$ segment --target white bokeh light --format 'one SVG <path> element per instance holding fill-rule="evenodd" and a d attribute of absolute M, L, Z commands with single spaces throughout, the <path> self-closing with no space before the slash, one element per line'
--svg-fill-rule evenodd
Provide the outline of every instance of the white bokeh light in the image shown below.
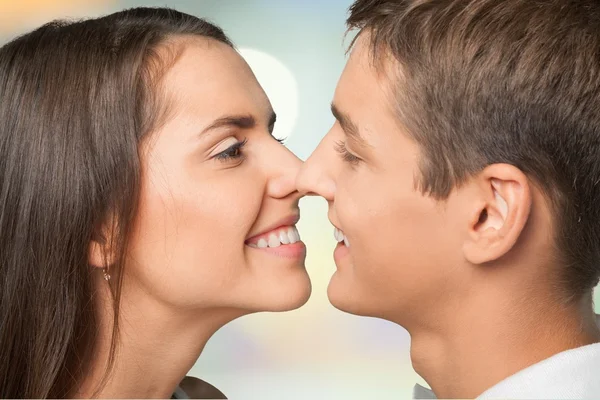
<path fill-rule="evenodd" d="M 295 77 L 289 69 L 280 61 L 274 57 L 261 51 L 242 47 L 239 51 L 253 71 L 258 81 L 269 98 L 274 109 L 277 114 L 277 120 L 273 134 L 277 139 L 289 138 L 293 133 L 298 113 L 298 89 Z"/>

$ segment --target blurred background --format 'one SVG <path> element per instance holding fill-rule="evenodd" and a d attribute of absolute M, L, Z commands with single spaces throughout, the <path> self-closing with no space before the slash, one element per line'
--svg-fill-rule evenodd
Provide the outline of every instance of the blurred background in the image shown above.
<path fill-rule="evenodd" d="M 327 204 L 320 198 L 305 198 L 301 204 L 303 216 L 298 226 L 303 240 L 308 247 L 307 268 L 313 282 L 313 294 L 307 305 L 298 310 L 286 313 L 264 313 L 244 317 L 222 328 L 210 341 L 190 374 L 202 378 L 215 385 L 231 399 L 302 399 L 313 398 L 376 399 L 410 398 L 414 383 L 426 384 L 411 368 L 409 353 L 410 338 L 404 329 L 387 321 L 344 314 L 333 308 L 327 300 L 326 287 L 335 268 L 332 255 L 334 247 L 333 228 L 326 218 Z M 133 6 L 167 6 L 211 20 L 223 28 L 247 60 L 271 99 L 278 118 L 275 136 L 287 137 L 286 145 L 302 159 L 306 159 L 333 123 L 329 107 L 337 81 L 345 62 L 345 17 L 352 0 L 180 0 L 168 1 L 140 0 L 0 0 L 0 45 L 17 35 L 55 18 L 75 18 L 97 16 Z M 600 304 L 600 294 L 595 293 L 596 304 Z"/>

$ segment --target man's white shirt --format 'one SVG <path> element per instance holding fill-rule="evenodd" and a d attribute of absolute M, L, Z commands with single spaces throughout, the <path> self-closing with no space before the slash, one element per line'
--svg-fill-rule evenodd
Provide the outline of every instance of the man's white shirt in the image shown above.
<path fill-rule="evenodd" d="M 483 392 L 477 399 L 490 399 L 494 398 L 515 399 L 600 399 L 600 343 L 595 343 L 559 353 L 524 369 L 505 379 Z M 416 385 L 413 391 L 413 399 L 436 399 L 435 394 L 429 389 Z M 600 328 L 600 315 L 596 315 L 597 321 Z"/>

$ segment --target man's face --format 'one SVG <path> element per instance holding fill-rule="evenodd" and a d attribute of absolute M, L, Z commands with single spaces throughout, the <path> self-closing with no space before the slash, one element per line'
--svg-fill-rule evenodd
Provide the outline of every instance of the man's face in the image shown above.
<path fill-rule="evenodd" d="M 371 63 L 368 39 L 361 36 L 357 41 L 338 84 L 332 105 L 336 122 L 302 168 L 297 179 L 298 189 L 304 193 L 314 193 L 325 198 L 329 204 L 329 219 L 336 229 L 335 236 L 339 243 L 333 254 L 337 268 L 328 287 L 328 295 L 332 304 L 341 310 L 356 314 L 382 317 L 388 319 L 402 319 L 426 309 L 428 302 L 437 302 L 451 290 L 457 278 L 453 278 L 452 267 L 461 255 L 459 235 L 454 234 L 458 219 L 453 213 L 456 201 L 453 197 L 444 202 L 438 202 L 415 189 L 415 182 L 419 175 L 418 163 L 420 155 L 418 146 L 400 127 L 392 109 L 393 94 L 387 75 L 377 71 Z"/>

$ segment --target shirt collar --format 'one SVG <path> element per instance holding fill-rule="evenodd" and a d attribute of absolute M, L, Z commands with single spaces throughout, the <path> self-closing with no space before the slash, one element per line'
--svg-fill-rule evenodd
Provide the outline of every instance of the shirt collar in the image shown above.
<path fill-rule="evenodd" d="M 600 398 L 600 379 L 598 379 L 598 371 L 600 371 L 600 342 L 561 352 L 524 369 L 505 379 L 482 393 L 477 399 L 498 398 L 559 398 L 563 399 L 572 398 Z M 437 399 L 432 390 L 416 384 L 413 389 L 413 399 Z M 600 315 L 596 315 L 597 324 L 600 328 Z"/>

